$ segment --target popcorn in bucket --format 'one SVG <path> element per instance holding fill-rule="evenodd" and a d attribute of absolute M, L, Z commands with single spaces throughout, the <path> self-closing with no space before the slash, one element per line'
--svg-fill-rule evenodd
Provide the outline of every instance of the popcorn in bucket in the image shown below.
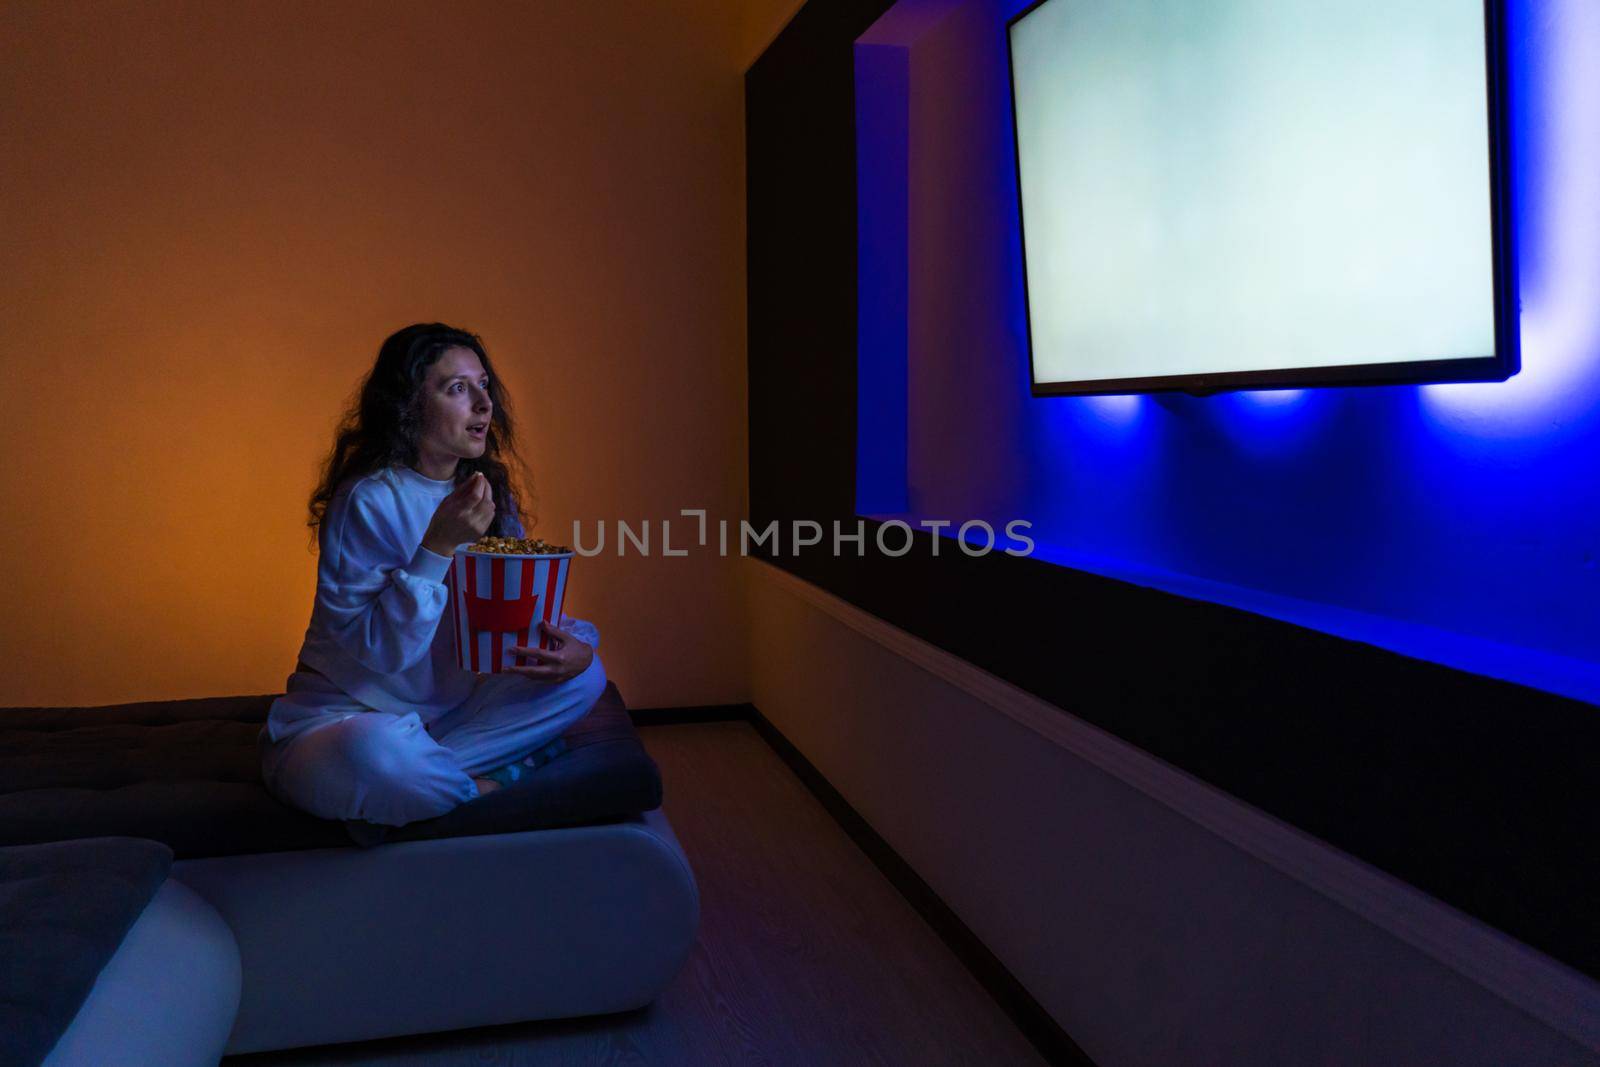
<path fill-rule="evenodd" d="M 458 548 L 447 576 L 458 664 L 477 673 L 502 673 L 508 665 L 529 665 L 529 658 L 509 652 L 513 646 L 548 648 L 550 642 L 537 631 L 538 621 L 559 625 L 573 552 L 522 539 L 487 538 Z"/>

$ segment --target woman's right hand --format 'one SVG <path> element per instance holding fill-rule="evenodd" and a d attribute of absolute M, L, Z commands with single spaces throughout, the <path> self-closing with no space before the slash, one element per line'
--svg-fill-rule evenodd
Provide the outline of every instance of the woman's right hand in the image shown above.
<path fill-rule="evenodd" d="M 492 488 L 482 473 L 476 472 L 439 503 L 422 541 L 422 546 L 440 556 L 452 557 L 459 544 L 476 541 L 487 530 L 495 515 Z"/>

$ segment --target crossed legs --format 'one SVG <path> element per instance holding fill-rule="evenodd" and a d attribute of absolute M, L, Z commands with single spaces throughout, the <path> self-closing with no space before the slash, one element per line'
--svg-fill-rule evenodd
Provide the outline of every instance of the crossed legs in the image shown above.
<path fill-rule="evenodd" d="M 473 778 L 528 755 L 557 737 L 592 708 L 607 682 L 598 654 L 585 672 L 563 683 L 537 682 L 513 673 L 483 676 L 469 699 L 426 728 L 415 712 L 399 716 L 368 710 L 331 720 L 279 743 L 268 752 L 264 768 L 269 787 L 285 801 L 323 818 L 366 821 L 395 826 L 441 815 L 480 794 Z"/>

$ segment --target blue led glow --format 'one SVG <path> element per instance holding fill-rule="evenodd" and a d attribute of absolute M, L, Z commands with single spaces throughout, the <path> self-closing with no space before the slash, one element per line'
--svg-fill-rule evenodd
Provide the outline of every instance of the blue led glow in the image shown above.
<path fill-rule="evenodd" d="M 1021 420 L 1025 470 L 1003 497 L 990 482 L 962 483 L 963 468 L 922 455 L 920 469 L 940 472 L 937 513 L 952 518 L 951 501 L 969 500 L 974 518 L 1028 517 L 1039 556 L 1052 561 L 1250 610 L 1423 658 L 1600 703 L 1600 390 L 1600 77 L 1600 4 L 1592 0 L 1508 0 L 1506 16 L 1511 69 L 1516 250 L 1522 295 L 1522 372 L 1503 384 L 1360 387 L 1189 395 L 1028 398 L 1026 333 L 1003 24 L 1023 0 L 972 0 L 952 5 L 910 39 L 909 92 L 915 98 L 921 48 L 946 84 L 957 80 L 970 109 L 959 115 L 908 115 L 907 182 L 916 187 L 918 158 L 941 158 L 946 168 L 903 203 L 908 245 L 950 263 L 951 232 L 938 224 L 960 210 L 962 254 L 987 239 L 953 292 L 909 292 L 904 315 L 915 317 L 918 303 L 1001 293 L 967 315 L 961 341 L 909 351 L 916 375 L 993 373 L 966 390 L 973 398 L 1018 394 L 1004 416 Z M 886 197 L 882 173 L 861 174 L 862 218 Z M 863 454 L 896 455 L 894 442 L 872 441 L 875 426 L 863 420 Z M 857 92 L 858 122 L 885 101 Z M 929 501 L 910 491 L 905 512 L 917 516 Z M 980 433 L 962 442 L 966 449 L 996 448 Z M 976 409 L 974 424 L 1000 416 Z M 919 420 L 913 392 L 907 420 Z"/>
<path fill-rule="evenodd" d="M 1292 414 L 1305 406 L 1310 396 L 1310 390 L 1300 389 L 1285 389 L 1283 390 L 1255 390 L 1238 393 L 1233 395 L 1241 412 L 1246 414 L 1253 413 L 1276 416 Z"/>
<path fill-rule="evenodd" d="M 1600 5 L 1586 0 L 1523 1 L 1510 7 L 1513 87 L 1520 90 L 1513 143 L 1517 159 L 1519 254 L 1521 258 L 1523 373 L 1505 384 L 1428 386 L 1420 390 L 1421 405 L 1442 436 L 1499 441 L 1508 447 L 1541 450 L 1594 416 L 1600 387 L 1600 80 L 1593 73 L 1600 56 Z M 1473 452 L 1473 439 L 1456 442 L 1463 451 Z"/>
<path fill-rule="evenodd" d="M 1085 432 L 1099 433 L 1102 439 L 1113 439 L 1122 437 L 1135 431 L 1138 427 L 1145 409 L 1146 397 L 1139 395 L 1107 395 L 1080 398 L 1075 406 L 1081 414 L 1076 424 Z"/>

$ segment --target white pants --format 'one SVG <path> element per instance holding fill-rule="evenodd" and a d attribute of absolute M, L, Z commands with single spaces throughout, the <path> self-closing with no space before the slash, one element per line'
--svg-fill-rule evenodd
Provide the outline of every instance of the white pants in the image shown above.
<path fill-rule="evenodd" d="M 523 758 L 552 741 L 591 710 L 606 685 L 605 673 L 598 655 L 581 675 L 561 683 L 539 682 L 515 673 L 482 676 L 471 697 L 426 727 L 416 713 L 393 715 L 352 704 L 347 712 L 329 708 L 326 720 L 265 748 L 262 773 L 268 789 L 289 804 L 326 819 L 359 820 L 394 826 L 438 816 L 479 795 L 473 778 Z"/>

